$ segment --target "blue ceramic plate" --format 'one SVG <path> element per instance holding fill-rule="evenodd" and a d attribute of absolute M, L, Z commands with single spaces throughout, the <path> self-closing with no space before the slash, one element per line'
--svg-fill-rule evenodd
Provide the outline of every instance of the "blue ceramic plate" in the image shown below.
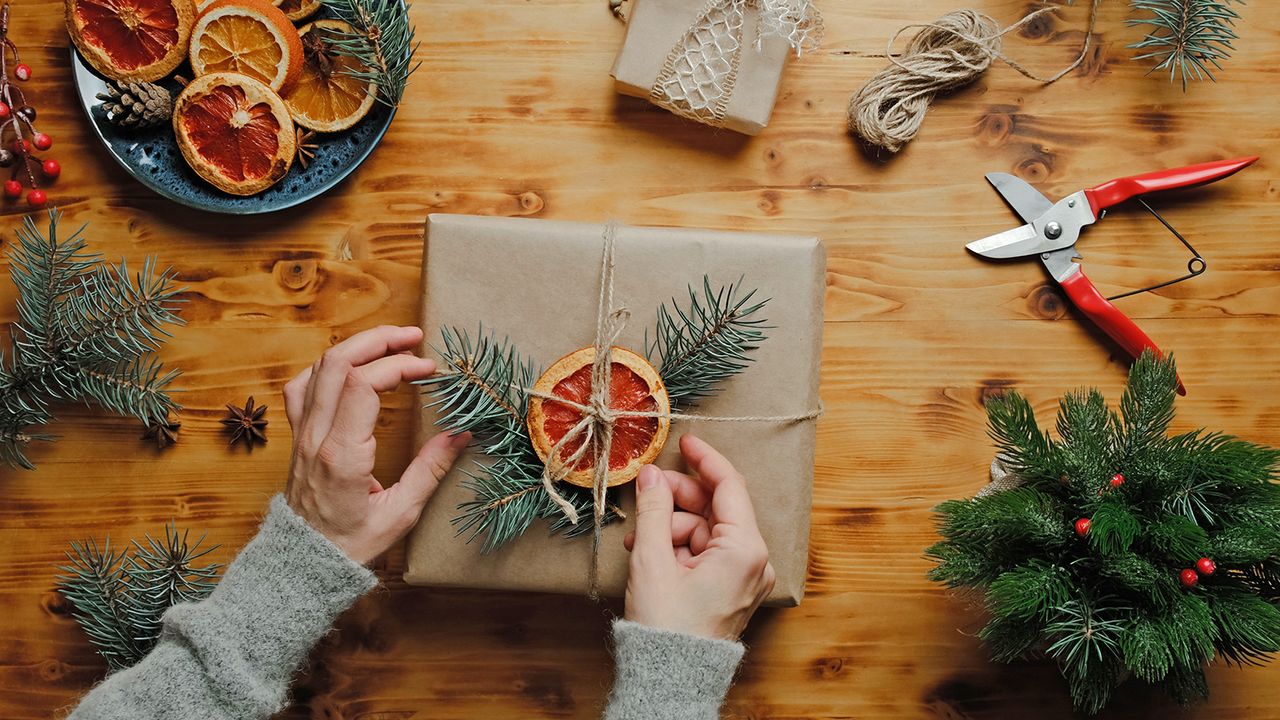
<path fill-rule="evenodd" d="M 169 123 L 142 130 L 123 130 L 108 122 L 95 95 L 106 92 L 106 81 L 87 65 L 73 46 L 71 51 L 75 82 L 80 101 L 96 133 L 112 156 L 129 174 L 159 194 L 181 204 L 209 212 L 244 215 L 273 212 L 298 205 L 318 196 L 342 181 L 365 160 L 387 131 L 396 111 L 379 102 L 374 104 L 368 115 L 351 129 L 337 133 L 317 133 L 312 141 L 317 145 L 315 155 L 305 170 L 296 159 L 287 175 L 268 189 L 254 196 L 243 197 L 226 194 L 204 181 L 191 169 L 182 156 Z M 176 94 L 181 87 L 171 78 L 161 82 Z M 185 64 L 176 73 L 190 78 L 190 70 Z"/>

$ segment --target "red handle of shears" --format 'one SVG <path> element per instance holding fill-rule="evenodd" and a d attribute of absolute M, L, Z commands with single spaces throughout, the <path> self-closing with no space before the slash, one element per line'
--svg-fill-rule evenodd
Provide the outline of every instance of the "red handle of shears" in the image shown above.
<path fill-rule="evenodd" d="M 1203 185 L 1229 176 L 1257 161 L 1258 155 L 1236 159 L 1210 162 L 1127 177 L 1118 178 L 1084 190 L 1085 194 L 1096 217 L 1102 210 L 1119 204 L 1133 197 L 1147 193 Z"/>
<path fill-rule="evenodd" d="M 1133 358 L 1138 358 L 1145 349 L 1150 348 L 1158 356 L 1163 356 L 1160 350 L 1150 338 L 1129 318 L 1103 296 L 1083 272 L 1079 271 L 1060 283 L 1072 302 L 1102 330 L 1125 350 Z M 1177 390 L 1180 395 L 1186 395 L 1185 388 L 1179 376 Z"/>

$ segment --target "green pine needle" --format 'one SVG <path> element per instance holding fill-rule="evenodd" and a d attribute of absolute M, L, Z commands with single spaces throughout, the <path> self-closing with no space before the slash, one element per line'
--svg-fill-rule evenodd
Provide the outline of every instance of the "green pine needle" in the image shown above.
<path fill-rule="evenodd" d="M 341 19 L 351 24 L 355 32 L 347 33 L 334 31 L 326 35 L 326 39 L 335 52 L 355 59 L 364 69 L 347 72 L 352 77 L 377 84 L 379 101 L 393 109 L 401 103 L 409 76 L 420 66 L 412 60 L 420 44 L 415 41 L 415 29 L 409 21 L 409 5 L 401 0 L 322 0 Z"/>
<path fill-rule="evenodd" d="M 18 290 L 17 318 L 12 327 L 10 353 L 0 356 L 0 461 L 13 467 L 34 468 L 25 451 L 31 442 L 52 440 L 50 436 L 30 429 L 53 421 L 52 405 L 75 400 L 97 405 L 116 414 L 134 416 L 146 423 L 160 422 L 180 407 L 169 395 L 169 387 L 179 372 L 165 371 L 153 354 L 169 335 L 168 326 L 183 324 L 176 312 L 181 301 L 172 269 L 157 270 L 154 259 L 147 258 L 140 273 L 131 274 L 124 262 L 112 266 L 86 250 L 81 228 L 67 237 L 58 236 L 59 213 L 50 210 L 48 232 L 42 234 L 29 215 L 16 233 L 16 243 L 9 251 L 11 277 Z"/>
<path fill-rule="evenodd" d="M 67 554 L 70 564 L 61 568 L 65 574 L 59 578 L 58 590 L 73 606 L 73 615 L 113 672 L 129 667 L 143 658 L 159 640 L 163 615 L 173 604 L 203 600 L 214 589 L 221 565 L 200 562 L 217 547 L 201 548 L 203 537 L 191 542 L 187 531 L 180 532 L 171 524 L 166 526 L 163 541 L 147 535 L 143 542 L 134 542 L 133 547 L 113 552 L 109 539 L 100 548 L 95 541 L 73 542 Z"/>
<path fill-rule="evenodd" d="M 1232 6 L 1235 1 L 1243 5 L 1243 0 L 1131 0 L 1132 10 L 1145 15 L 1128 21 L 1128 25 L 1148 28 L 1147 36 L 1129 47 L 1142 51 L 1134 60 L 1152 60 L 1152 71 L 1167 70 L 1171 81 L 1180 80 L 1185 91 L 1190 80 L 1216 80 L 1213 71 L 1222 69 L 1222 61 L 1229 58 L 1234 49 L 1232 43 L 1238 38 L 1233 27 L 1239 16 Z"/>
<path fill-rule="evenodd" d="M 1187 703 L 1208 693 L 1203 668 L 1218 655 L 1235 663 L 1261 663 L 1280 649 L 1280 451 L 1203 430 L 1167 437 L 1174 411 L 1176 372 L 1173 362 L 1145 353 L 1134 365 L 1117 413 L 1095 391 L 1070 393 L 1059 403 L 1056 438 L 1039 429 L 1029 402 L 1013 392 L 987 402 L 989 432 L 1002 459 L 1017 470 L 1022 486 L 968 500 L 951 500 L 938 505 L 940 540 L 925 551 L 936 564 L 929 578 L 952 587 L 972 587 L 983 591 L 992 619 L 980 634 L 996 661 L 1009 662 L 1042 649 L 1058 663 L 1076 708 L 1089 715 L 1100 711 L 1126 676 L 1161 685 L 1173 699 Z M 1208 557 L 1217 569 L 1185 588 L 1180 575 Z M 1074 533 L 1075 523 L 1085 517 L 1091 522 L 1083 538 Z"/>

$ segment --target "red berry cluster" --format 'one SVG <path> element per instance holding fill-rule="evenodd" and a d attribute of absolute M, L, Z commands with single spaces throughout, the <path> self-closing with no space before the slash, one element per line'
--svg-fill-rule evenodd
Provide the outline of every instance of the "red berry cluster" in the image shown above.
<path fill-rule="evenodd" d="M 28 103 L 24 92 L 10 79 L 8 61 L 13 58 L 12 76 L 18 82 L 24 82 L 32 78 L 32 68 L 19 60 L 18 48 L 8 36 L 9 5 L 5 4 L 0 10 L 0 168 L 12 168 L 10 178 L 3 183 L 3 196 L 10 200 L 20 198 L 28 186 L 26 201 L 33 208 L 43 207 L 48 199 L 45 190 L 40 189 L 41 181 L 50 182 L 60 176 L 61 168 L 57 160 L 40 158 L 35 153 L 49 150 L 53 145 L 53 138 L 35 128 L 36 109 Z"/>
<path fill-rule="evenodd" d="M 1182 570 L 1179 574 L 1179 580 L 1183 587 L 1188 588 L 1195 587 L 1198 583 L 1201 576 L 1207 577 L 1213 575 L 1216 570 L 1216 563 L 1211 559 L 1207 557 L 1202 557 L 1197 561 L 1194 569 L 1189 568 Z"/>

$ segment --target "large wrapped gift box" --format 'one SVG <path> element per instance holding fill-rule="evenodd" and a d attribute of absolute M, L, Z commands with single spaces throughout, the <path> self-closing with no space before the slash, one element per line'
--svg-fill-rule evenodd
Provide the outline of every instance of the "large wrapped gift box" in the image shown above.
<path fill-rule="evenodd" d="M 624 41 L 612 71 L 618 93 L 647 99 L 681 116 L 750 135 L 758 134 L 769 123 L 784 66 L 793 49 L 811 49 L 820 35 L 821 22 L 808 0 L 772 0 L 773 4 L 788 3 L 801 8 L 783 16 L 799 24 L 794 31 L 772 32 L 762 20 L 762 0 L 634 0 Z"/>
<path fill-rule="evenodd" d="M 632 318 L 616 344 L 643 352 L 645 329 L 652 327 L 659 305 L 686 296 L 688 285 L 700 286 L 706 274 L 714 286 L 742 282 L 770 301 L 759 313 L 768 320 L 767 339 L 752 354 L 754 360 L 744 372 L 726 381 L 718 394 L 699 403 L 691 412 L 717 416 L 796 416 L 817 408 L 825 268 L 824 250 L 818 238 L 687 229 L 622 226 L 615 231 L 614 305 L 628 307 Z M 493 330 L 544 369 L 563 355 L 594 343 L 604 225 L 554 221 L 435 214 L 428 217 L 424 255 L 422 323 L 425 355 L 437 359 L 442 327 Z M 452 523 L 458 505 L 474 495 L 462 482 L 484 456 L 470 449 L 441 485 L 408 541 L 407 583 L 422 585 L 587 594 L 592 545 L 590 537 L 567 538 L 550 532 L 540 520 L 519 538 L 489 555 L 482 553 L 482 542 L 458 536 Z M 683 470 L 675 438 L 692 430 L 725 454 L 745 475 L 778 580 L 770 603 L 794 606 L 802 598 L 806 574 L 816 421 L 732 423 L 675 419 L 671 438 L 656 464 Z M 628 557 L 622 539 L 634 521 L 634 483 L 622 487 L 622 506 L 630 520 L 606 526 L 599 554 L 599 593 L 608 596 L 623 595 Z M 419 444 L 436 432 L 434 411 L 423 409 L 415 432 Z"/>

